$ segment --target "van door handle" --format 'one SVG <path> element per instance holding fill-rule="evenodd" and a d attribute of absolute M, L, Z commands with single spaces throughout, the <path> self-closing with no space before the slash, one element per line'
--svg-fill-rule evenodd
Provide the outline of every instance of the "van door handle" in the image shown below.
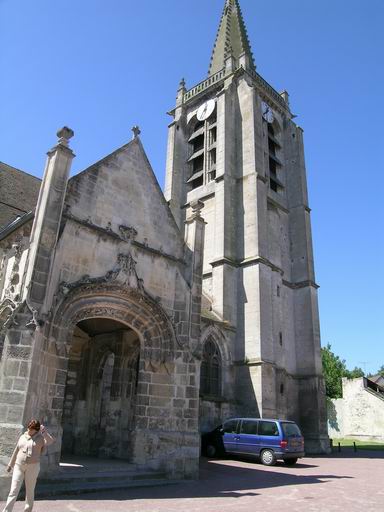
<path fill-rule="evenodd" d="M 235 436 L 234 439 L 235 440 L 237 441 L 241 439 L 240 438 L 239 436 Z"/>

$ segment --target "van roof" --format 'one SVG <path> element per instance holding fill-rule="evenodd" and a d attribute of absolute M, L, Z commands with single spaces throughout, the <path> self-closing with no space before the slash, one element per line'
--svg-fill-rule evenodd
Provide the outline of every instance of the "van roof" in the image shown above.
<path fill-rule="evenodd" d="M 225 420 L 224 421 L 224 422 L 232 420 L 248 420 L 269 421 L 281 422 L 288 423 L 295 423 L 294 421 L 290 420 L 283 419 L 267 418 L 263 418 L 257 417 L 259 418 L 253 417 L 232 417 Z"/>

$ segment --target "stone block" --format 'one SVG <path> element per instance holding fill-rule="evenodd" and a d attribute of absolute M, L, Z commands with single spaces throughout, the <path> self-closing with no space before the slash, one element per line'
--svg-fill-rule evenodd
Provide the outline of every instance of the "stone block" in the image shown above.
<path fill-rule="evenodd" d="M 64 403 L 64 399 L 62 398 L 53 398 L 52 403 L 52 409 L 62 410 L 63 408 Z"/>
<path fill-rule="evenodd" d="M 3 390 L 8 391 L 12 391 L 13 387 L 14 378 L 10 377 L 6 377 L 8 378 L 3 378 L 2 382 L 2 386 Z"/>
<path fill-rule="evenodd" d="M 136 401 L 137 405 L 142 405 L 144 406 L 149 405 L 150 399 L 151 398 L 147 395 L 136 395 Z"/>
<path fill-rule="evenodd" d="M 7 332 L 6 336 L 9 344 L 12 345 L 16 345 L 20 343 L 21 339 L 21 331 L 18 329 L 9 329 Z"/>
<path fill-rule="evenodd" d="M 56 373 L 55 379 L 55 383 L 58 384 L 64 385 L 66 384 L 67 372 L 63 370 L 57 370 Z"/>
<path fill-rule="evenodd" d="M 192 409 L 186 408 L 183 411 L 183 417 L 187 419 L 190 419 L 197 418 L 197 414 L 198 414 L 196 409 Z"/>
<path fill-rule="evenodd" d="M 185 398 L 186 396 L 185 390 L 186 391 L 184 386 L 177 386 L 176 391 L 176 398 Z"/>
<path fill-rule="evenodd" d="M 151 382 L 154 384 L 172 384 L 172 376 L 168 374 L 154 373 L 152 375 Z"/>
<path fill-rule="evenodd" d="M 20 423 L 20 425 L 23 421 L 23 417 L 24 409 L 21 407 L 17 407 L 13 406 L 8 409 L 7 415 L 3 417 L 6 418 L 7 423 Z"/>
<path fill-rule="evenodd" d="M 149 383 L 153 380 L 152 379 L 153 374 L 149 372 L 141 372 L 140 375 L 140 382 L 145 383 Z"/>
<path fill-rule="evenodd" d="M 135 414 L 138 416 L 146 416 L 147 412 L 147 407 L 143 405 L 136 405 L 135 410 Z"/>
<path fill-rule="evenodd" d="M 22 361 L 20 361 L 19 373 L 19 377 L 27 377 L 29 373 L 29 363 Z"/>
<path fill-rule="evenodd" d="M 150 399 L 150 404 L 151 406 L 160 407 L 165 407 L 170 408 L 172 401 L 172 399 L 167 397 L 163 397 L 151 396 Z"/>
<path fill-rule="evenodd" d="M 186 388 L 186 395 L 185 393 L 186 398 L 194 398 L 192 399 L 198 398 L 199 394 L 198 390 L 196 387 L 188 386 Z"/>
<path fill-rule="evenodd" d="M 173 403 L 172 401 L 173 407 L 181 408 L 184 408 L 186 406 L 187 402 L 185 399 L 173 399 Z"/>
<path fill-rule="evenodd" d="M 148 427 L 149 429 L 160 430 L 170 430 L 171 426 L 171 420 L 167 418 L 149 418 Z"/>
<path fill-rule="evenodd" d="M 186 431 L 187 429 L 187 420 L 183 418 L 175 418 L 173 422 L 174 422 L 174 426 L 175 430 L 180 431 Z"/>
<path fill-rule="evenodd" d="M 183 408 L 174 408 L 172 413 L 175 419 L 178 418 L 183 418 Z"/>
<path fill-rule="evenodd" d="M 19 368 L 20 364 L 19 361 L 11 360 L 5 360 L 3 364 L 3 370 L 4 376 L 9 377 L 14 377 L 18 376 L 19 372 Z"/>
<path fill-rule="evenodd" d="M 61 385 L 57 385 L 56 388 L 56 397 L 60 398 L 64 398 L 65 394 L 66 387 Z"/>
<path fill-rule="evenodd" d="M 175 391 L 174 386 L 165 385 L 161 384 L 151 384 L 148 391 L 149 395 L 157 396 L 162 397 L 173 397 L 175 393 Z"/>
<path fill-rule="evenodd" d="M 189 431 L 193 432 L 197 431 L 198 427 L 198 423 L 197 419 L 188 419 L 187 423 L 187 427 Z"/>
<path fill-rule="evenodd" d="M 138 416 L 135 420 L 135 426 L 137 430 L 147 429 L 148 428 L 149 420 L 147 417 L 142 417 Z"/>
<path fill-rule="evenodd" d="M 195 399 L 190 399 L 188 402 L 188 404 L 189 408 L 193 409 L 197 409 L 199 406 L 199 401 Z"/>
<path fill-rule="evenodd" d="M 22 378 L 15 378 L 13 384 L 13 389 L 19 391 L 24 391 L 27 389 L 28 385 L 28 379 Z"/>
<path fill-rule="evenodd" d="M 186 374 L 188 369 L 188 365 L 184 363 L 180 363 L 176 364 L 176 373 L 181 374 Z"/>
<path fill-rule="evenodd" d="M 151 406 L 147 407 L 146 413 L 149 417 L 160 418 L 166 418 L 170 417 L 171 412 L 170 409 L 159 407 L 149 407 Z"/>
<path fill-rule="evenodd" d="M 140 395 L 146 395 L 148 394 L 148 390 L 149 388 L 147 383 L 142 383 L 140 382 L 137 387 L 137 394 Z"/>

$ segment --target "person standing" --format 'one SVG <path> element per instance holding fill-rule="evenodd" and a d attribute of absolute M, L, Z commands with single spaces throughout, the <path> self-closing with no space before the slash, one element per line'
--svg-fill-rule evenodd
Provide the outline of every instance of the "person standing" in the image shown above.
<path fill-rule="evenodd" d="M 56 440 L 49 434 L 44 425 L 40 424 L 39 420 L 33 419 L 29 423 L 26 432 L 20 436 L 10 460 L 7 470 L 9 472 L 13 471 L 11 487 L 3 512 L 12 512 L 15 503 L 21 487 L 23 480 L 25 480 L 26 499 L 24 512 L 32 512 L 34 501 L 34 493 L 37 479 L 40 469 L 40 458 L 47 446 L 53 443 Z"/>

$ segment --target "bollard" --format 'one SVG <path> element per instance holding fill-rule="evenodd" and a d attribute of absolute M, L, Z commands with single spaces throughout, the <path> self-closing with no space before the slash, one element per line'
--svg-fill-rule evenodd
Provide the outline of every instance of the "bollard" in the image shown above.
<path fill-rule="evenodd" d="M 356 442 L 353 442 L 354 450 L 354 452 L 357 452 L 357 449 Z"/>
<path fill-rule="evenodd" d="M 338 452 L 341 452 L 341 445 L 339 441 L 338 446 Z"/>

